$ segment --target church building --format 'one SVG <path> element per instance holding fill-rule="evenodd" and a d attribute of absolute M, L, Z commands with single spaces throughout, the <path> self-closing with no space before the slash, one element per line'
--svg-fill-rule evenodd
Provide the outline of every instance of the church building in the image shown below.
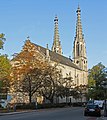
<path fill-rule="evenodd" d="M 72 59 L 68 57 L 63 56 L 63 52 L 59 35 L 58 22 L 58 18 L 59 17 L 55 16 L 54 23 L 55 24 L 54 29 L 54 37 L 52 47 L 50 51 L 47 43 L 47 47 L 45 48 L 41 46 L 31 42 L 28 37 L 28 40 L 26 40 L 25 45 L 23 47 L 22 53 L 25 49 L 25 48 L 31 51 L 31 47 L 32 45 L 32 50 L 34 50 L 42 55 L 43 59 L 47 59 L 48 62 L 52 64 L 59 62 L 58 67 L 62 73 L 62 76 L 65 77 L 69 76 L 72 77 L 73 83 L 74 85 L 78 86 L 83 85 L 87 85 L 88 83 L 88 77 L 87 79 L 88 74 L 88 70 L 87 65 L 88 67 L 86 52 L 86 47 L 84 37 L 82 30 L 81 17 L 81 11 L 79 5 L 76 12 L 77 14 L 76 30 L 76 34 L 74 39 L 73 50 L 73 57 Z M 14 64 L 15 66 L 15 63 Z"/>

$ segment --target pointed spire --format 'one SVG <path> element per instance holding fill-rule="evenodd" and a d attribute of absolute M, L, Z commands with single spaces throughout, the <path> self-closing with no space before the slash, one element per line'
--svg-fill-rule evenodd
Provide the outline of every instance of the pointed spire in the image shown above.
<path fill-rule="evenodd" d="M 77 16 L 76 30 L 76 34 L 74 42 L 73 53 L 74 58 L 72 59 L 74 59 L 74 63 L 78 66 L 83 70 L 86 70 L 87 72 L 87 62 L 86 51 L 86 47 L 84 37 L 82 31 L 81 16 L 81 11 L 79 6 L 78 4 L 77 12 L 76 10 Z"/>
<path fill-rule="evenodd" d="M 56 15 L 54 20 L 55 24 L 54 35 L 54 41 L 57 47 L 58 45 L 59 47 L 59 36 L 58 23 L 58 17 Z"/>
<path fill-rule="evenodd" d="M 58 23 L 58 18 L 56 14 L 54 21 L 55 22 L 54 35 L 54 40 L 52 48 L 52 52 L 53 51 L 59 54 L 62 54 L 62 50 L 60 42 L 59 34 Z"/>
<path fill-rule="evenodd" d="M 77 17 L 76 30 L 76 37 L 79 39 L 77 40 L 82 40 L 83 37 L 82 30 L 81 17 L 81 11 L 79 5 L 78 6 L 76 13 L 77 11 Z"/>

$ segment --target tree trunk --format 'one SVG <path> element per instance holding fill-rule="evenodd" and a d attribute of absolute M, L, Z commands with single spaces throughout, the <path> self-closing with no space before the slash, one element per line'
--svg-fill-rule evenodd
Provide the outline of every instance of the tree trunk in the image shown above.
<path fill-rule="evenodd" d="M 55 103 L 54 102 L 53 98 L 51 98 L 50 101 L 51 104 Z"/>
<path fill-rule="evenodd" d="M 29 103 L 33 102 L 32 101 L 32 97 L 30 92 L 29 94 Z"/>

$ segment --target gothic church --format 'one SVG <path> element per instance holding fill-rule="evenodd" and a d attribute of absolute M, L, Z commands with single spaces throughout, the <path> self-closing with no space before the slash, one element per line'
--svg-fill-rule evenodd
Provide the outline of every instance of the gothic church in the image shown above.
<path fill-rule="evenodd" d="M 77 86 L 82 85 L 87 85 L 88 83 L 88 78 L 87 80 L 88 72 L 87 68 L 88 64 L 87 64 L 86 47 L 84 37 L 82 30 L 81 17 L 81 12 L 80 7 L 78 7 L 76 12 L 77 14 L 76 31 L 75 40 L 74 38 L 73 53 L 73 59 L 72 59 L 68 57 L 63 56 L 62 51 L 61 43 L 59 38 L 58 21 L 58 17 L 56 16 L 54 20 L 55 25 L 54 32 L 54 37 L 53 44 L 51 50 L 48 49 L 48 44 L 46 48 L 43 47 L 39 45 L 33 43 L 28 39 L 25 44 L 22 51 L 26 48 L 30 50 L 28 51 L 31 51 L 31 47 L 29 46 L 33 46 L 34 50 L 35 50 L 39 53 L 42 54 L 43 58 L 48 60 L 48 62 L 53 64 L 59 62 L 59 69 L 61 70 L 63 77 L 65 77 L 69 75 L 73 80 L 73 84 Z"/>

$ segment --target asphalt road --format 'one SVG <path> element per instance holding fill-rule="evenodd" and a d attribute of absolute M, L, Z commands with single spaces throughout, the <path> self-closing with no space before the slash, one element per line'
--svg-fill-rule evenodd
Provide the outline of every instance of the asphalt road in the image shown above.
<path fill-rule="evenodd" d="M 98 117 L 94 117 L 88 116 L 90 117 L 85 117 L 83 114 L 83 109 L 85 108 L 76 107 L 72 107 L 70 108 L 64 108 L 50 109 L 38 110 L 31 112 L 22 113 L 9 115 L 8 114 L 6 115 L 0 116 L 0 120 L 107 120 L 102 118 L 104 117 L 96 118 Z"/>

